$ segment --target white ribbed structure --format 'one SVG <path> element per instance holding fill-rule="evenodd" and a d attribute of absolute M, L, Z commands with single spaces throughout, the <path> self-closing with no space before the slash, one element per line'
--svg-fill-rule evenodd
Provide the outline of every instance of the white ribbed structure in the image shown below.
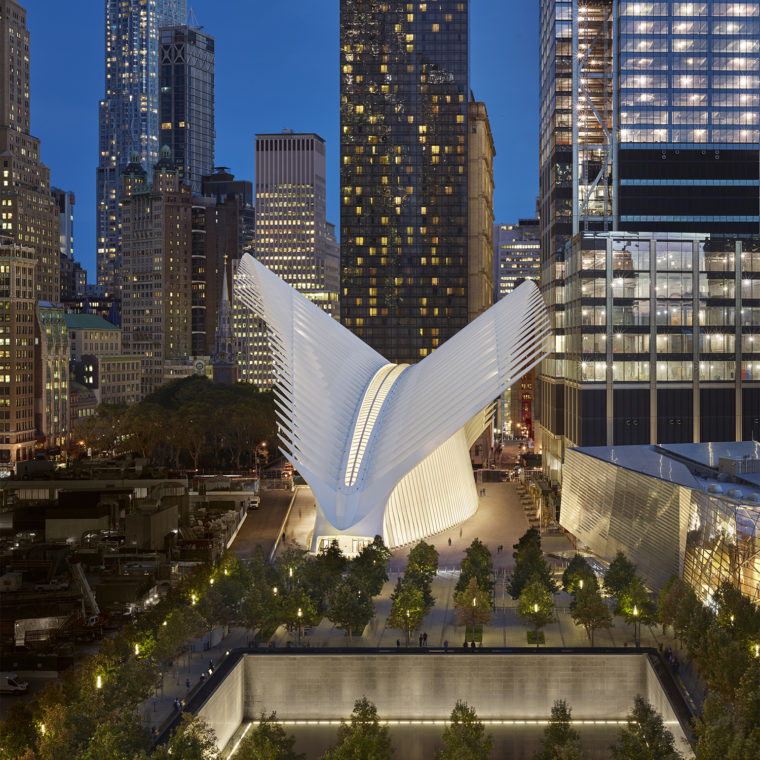
<path fill-rule="evenodd" d="M 543 300 L 534 282 L 525 282 L 415 366 L 391 365 L 382 356 L 247 254 L 238 269 L 241 299 L 267 322 L 277 379 L 275 388 L 284 452 L 312 487 L 319 509 L 312 548 L 336 536 L 350 553 L 379 533 L 388 546 L 398 546 L 441 531 L 472 515 L 478 506 L 469 456 L 469 447 L 489 422 L 495 399 L 551 351 L 552 333 Z"/>

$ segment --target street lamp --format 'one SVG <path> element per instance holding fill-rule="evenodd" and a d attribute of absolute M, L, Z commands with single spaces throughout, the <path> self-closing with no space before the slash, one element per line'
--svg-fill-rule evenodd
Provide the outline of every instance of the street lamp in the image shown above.
<path fill-rule="evenodd" d="M 96 680 L 96 687 L 97 689 L 101 689 L 103 684 L 102 683 L 102 677 L 101 675 L 97 675 Z"/>
<path fill-rule="evenodd" d="M 582 577 L 580 580 L 579 578 L 579 587 L 582 592 L 584 581 Z"/>
<path fill-rule="evenodd" d="M 534 603 L 533 608 L 534 615 L 536 616 L 534 619 L 534 624 L 536 643 L 536 648 L 538 651 L 539 647 L 538 627 L 537 623 L 538 623 L 537 615 L 539 611 L 539 607 L 538 603 Z"/>
<path fill-rule="evenodd" d="M 299 607 L 297 611 L 298 623 L 298 645 L 300 648 L 301 638 L 301 625 L 302 613 L 302 609 Z"/>
<path fill-rule="evenodd" d="M 634 605 L 633 611 L 634 621 L 634 642 L 637 649 L 639 646 L 639 639 L 637 631 L 638 617 L 639 613 L 638 610 L 637 605 Z"/>
<path fill-rule="evenodd" d="M 406 611 L 407 624 L 406 622 L 406 640 L 407 648 L 409 644 L 410 632 L 410 611 L 408 608 Z"/>

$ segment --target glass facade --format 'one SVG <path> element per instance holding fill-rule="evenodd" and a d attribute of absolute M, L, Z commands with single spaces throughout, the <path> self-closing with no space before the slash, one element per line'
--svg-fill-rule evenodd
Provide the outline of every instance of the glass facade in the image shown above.
<path fill-rule="evenodd" d="M 465 325 L 468 319 L 467 266 L 468 224 L 468 103 L 469 91 L 468 48 L 469 0 L 413 1 L 341 0 L 340 16 L 341 146 L 341 322 L 392 362 L 417 362 Z"/>
<path fill-rule="evenodd" d="M 159 27 L 183 23 L 186 12 L 186 0 L 105 0 L 105 94 L 99 105 L 99 162 L 96 174 L 96 243 L 97 282 L 110 294 L 119 290 L 121 258 L 119 233 L 120 229 L 119 201 L 121 186 L 121 175 L 135 151 L 143 168 L 153 167 L 159 156 Z"/>
<path fill-rule="evenodd" d="M 541 283 L 557 335 L 557 353 L 543 364 L 538 383 L 543 448 L 549 474 L 559 480 L 564 446 L 746 438 L 758 412 L 758 388 L 752 385 L 754 336 L 740 337 L 754 314 L 754 275 L 736 256 L 752 257 L 760 230 L 760 102 L 760 5 L 756 2 L 631 2 L 620 0 L 541 0 L 541 134 L 540 139 Z M 639 233 L 647 252 L 626 257 L 600 240 L 579 242 L 581 235 L 616 230 Z M 675 391 L 678 382 L 689 392 Z"/>
<path fill-rule="evenodd" d="M 618 550 L 623 550 L 636 565 L 649 586 L 656 591 L 674 574 L 679 574 L 694 588 L 701 600 L 708 603 L 720 582 L 731 581 L 756 604 L 760 599 L 760 496 L 756 491 L 759 473 L 716 481 L 722 469 L 715 465 L 712 474 L 698 450 L 693 459 L 691 452 L 700 445 L 661 447 L 638 446 L 609 448 L 569 449 L 566 454 L 560 522 L 582 544 L 606 561 L 611 561 Z M 757 442 L 727 445 L 739 446 L 755 464 L 760 454 Z"/>
<path fill-rule="evenodd" d="M 160 29 L 159 108 L 160 124 L 159 147 L 166 145 L 171 148 L 172 159 L 182 178 L 190 183 L 194 193 L 202 193 L 202 177 L 212 174 L 214 167 L 215 127 L 214 88 L 215 39 L 193 27 L 180 26 Z"/>

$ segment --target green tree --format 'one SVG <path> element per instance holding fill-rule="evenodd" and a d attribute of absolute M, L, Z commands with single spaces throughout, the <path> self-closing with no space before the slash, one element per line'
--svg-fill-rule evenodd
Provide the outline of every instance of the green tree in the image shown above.
<path fill-rule="evenodd" d="M 338 628 L 345 631 L 349 638 L 349 644 L 353 634 L 361 635 L 365 627 L 374 616 L 374 605 L 370 596 L 354 578 L 347 576 L 339 581 L 329 597 L 326 617 Z"/>
<path fill-rule="evenodd" d="M 388 760 L 392 757 L 393 751 L 388 728 L 380 725 L 375 705 L 369 701 L 365 696 L 355 702 L 350 724 L 342 723 L 338 730 L 337 742 L 336 746 L 330 749 L 322 756 L 322 760 Z"/>
<path fill-rule="evenodd" d="M 641 697 L 636 696 L 632 710 L 627 717 L 627 727 L 621 730 L 618 742 L 611 747 L 613 760 L 681 760 L 682 755 L 677 751 L 672 733 L 664 727 L 663 719 L 650 703 Z"/>
<path fill-rule="evenodd" d="M 276 713 L 272 712 L 269 716 L 262 712 L 260 721 L 257 727 L 247 735 L 241 743 L 235 756 L 239 760 L 304 760 L 305 755 L 294 752 L 295 738 L 287 734 L 276 718 Z"/>
<path fill-rule="evenodd" d="M 575 624 L 583 626 L 590 640 L 592 648 L 594 645 L 595 630 L 612 628 L 612 615 L 597 586 L 592 584 L 586 585 L 582 588 L 578 587 L 573 601 L 571 605 L 571 616 Z"/>
<path fill-rule="evenodd" d="M 125 712 L 108 721 L 99 724 L 85 750 L 78 755 L 78 760 L 121 760 L 125 758 L 135 758 L 141 753 L 147 753 L 152 743 L 150 733 L 142 723 L 137 713 L 133 712 Z"/>
<path fill-rule="evenodd" d="M 433 545 L 429 544 L 422 540 L 415 545 L 409 552 L 405 571 L 405 575 L 413 582 L 421 584 L 425 583 L 430 584 L 435 577 L 438 569 L 439 554 Z"/>
<path fill-rule="evenodd" d="M 548 592 L 553 594 L 558 590 L 553 578 L 552 573 L 544 557 L 541 547 L 540 535 L 537 530 L 530 528 L 521 538 L 517 544 L 513 545 L 514 551 L 515 566 L 508 584 L 508 590 L 513 599 L 519 599 L 528 581 L 534 577 L 538 577 Z"/>
<path fill-rule="evenodd" d="M 543 744 L 543 750 L 534 756 L 534 760 L 584 760 L 585 755 L 582 750 L 579 733 L 571 727 L 571 711 L 567 704 L 564 700 L 556 700 L 552 708 L 549 724 L 544 731 Z"/>
<path fill-rule="evenodd" d="M 35 715 L 31 706 L 26 704 L 13 704 L 8 710 L 5 720 L 0 721 L 0 759 L 5 760 L 11 760 L 23 756 L 26 751 L 35 747 L 39 730 L 35 723 Z"/>
<path fill-rule="evenodd" d="M 747 643 L 756 642 L 760 634 L 760 612 L 752 603 L 746 595 L 730 582 L 724 581 L 718 587 L 713 596 L 714 601 L 717 607 L 717 621 L 730 632 L 732 638 Z"/>
<path fill-rule="evenodd" d="M 408 646 L 411 633 L 422 625 L 426 612 L 423 591 L 415 585 L 399 578 L 394 591 L 391 596 L 391 608 L 388 623 L 389 627 L 403 631 Z"/>
<path fill-rule="evenodd" d="M 554 617 L 554 609 L 553 596 L 547 589 L 540 576 L 536 575 L 527 582 L 519 599 L 518 608 L 518 616 L 526 623 L 533 626 L 537 649 L 539 645 L 539 630 L 552 621 Z"/>
<path fill-rule="evenodd" d="M 625 619 L 627 623 L 633 627 L 634 637 L 636 646 L 640 646 L 640 628 L 642 624 L 649 625 L 655 623 L 657 619 L 657 611 L 640 577 L 634 574 L 627 587 L 618 593 L 615 612 Z"/>
<path fill-rule="evenodd" d="M 455 588 L 455 592 L 460 592 L 467 588 L 472 578 L 476 580 L 479 588 L 487 592 L 490 600 L 494 588 L 493 573 L 493 561 L 490 550 L 476 537 L 465 552 L 465 556 L 460 564 L 460 576 Z"/>
<path fill-rule="evenodd" d="M 471 577 L 466 588 L 454 594 L 454 610 L 457 617 L 457 626 L 467 626 L 466 630 L 472 631 L 473 641 L 477 627 L 489 624 L 492 618 L 491 599 L 490 595 L 486 590 L 479 588 L 476 577 Z"/>
<path fill-rule="evenodd" d="M 563 573 L 562 580 L 562 586 L 565 591 L 569 593 L 575 593 L 580 588 L 584 588 L 592 585 L 598 587 L 598 582 L 592 569 L 585 558 L 577 552 L 573 557 Z"/>
<path fill-rule="evenodd" d="M 749 730 L 738 721 L 730 707 L 716 694 L 708 694 L 703 705 L 702 715 L 694 721 L 697 742 L 695 748 L 695 760 L 756 760 L 760 755 L 760 725 L 756 724 Z"/>
<path fill-rule="evenodd" d="M 214 731 L 201 719 L 186 713 L 182 715 L 181 723 L 174 732 L 168 744 L 157 748 L 157 750 L 151 757 L 157 760 L 172 760 L 177 757 L 183 760 L 216 760 L 219 756 Z"/>
<path fill-rule="evenodd" d="M 661 590 L 658 596 L 657 608 L 659 621 L 662 626 L 664 634 L 668 625 L 675 629 L 675 625 L 679 609 L 689 588 L 679 575 L 674 575 L 670 577 Z"/>
<path fill-rule="evenodd" d="M 442 738 L 444 747 L 436 752 L 436 760 L 486 760 L 490 757 L 493 744 L 493 739 L 490 735 L 486 735 L 483 723 L 479 721 L 475 710 L 462 701 L 457 701 L 450 717 L 450 722 L 443 731 Z"/>
<path fill-rule="evenodd" d="M 377 534 L 371 544 L 366 545 L 358 555 L 352 561 L 349 568 L 350 573 L 372 598 L 381 593 L 384 583 L 388 580 L 388 564 L 392 555 L 390 551 L 385 545 L 381 537 Z"/>
<path fill-rule="evenodd" d="M 606 592 L 611 596 L 617 599 L 622 592 L 628 587 L 636 574 L 636 566 L 630 562 L 622 551 L 618 551 L 616 556 L 605 574 L 603 584 Z"/>

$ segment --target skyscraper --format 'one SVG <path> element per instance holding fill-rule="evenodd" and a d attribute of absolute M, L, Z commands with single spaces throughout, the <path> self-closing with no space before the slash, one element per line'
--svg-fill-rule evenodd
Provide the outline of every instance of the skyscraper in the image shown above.
<path fill-rule="evenodd" d="M 121 175 L 135 151 L 143 168 L 153 167 L 159 156 L 159 27 L 183 24 L 185 16 L 185 0 L 105 0 L 105 94 L 99 105 L 99 163 L 96 174 L 96 233 L 97 281 L 111 294 L 119 290 L 121 255 L 119 248 Z"/>
<path fill-rule="evenodd" d="M 506 295 L 526 279 L 539 280 L 540 266 L 539 219 L 520 219 L 517 224 L 495 224 L 493 228 L 495 301 Z"/>
<path fill-rule="evenodd" d="M 40 141 L 30 134 L 30 40 L 26 22 L 26 10 L 14 0 L 0 0 L 0 236 L 32 249 L 36 262 L 36 298 L 57 303 L 60 298 L 59 246 L 59 222 L 57 209 L 50 193 L 50 171 L 40 160 Z"/>
<path fill-rule="evenodd" d="M 437 0 L 413 4 L 399 1 L 340 0 L 341 183 L 341 322 L 392 362 L 416 362 L 463 327 L 468 321 L 468 192 L 469 3 L 465 0 Z"/>
<path fill-rule="evenodd" d="M 751 369 L 760 356 L 754 354 L 755 258 L 760 230 L 760 119 L 760 5 L 756 2 L 636 2 L 541 0 L 541 284 L 557 332 L 555 354 L 543 363 L 538 384 L 545 467 L 557 478 L 565 446 L 706 441 L 747 437 L 760 411 L 760 388 Z"/>
<path fill-rule="evenodd" d="M 309 133 L 303 134 L 285 130 L 279 134 L 257 134 L 255 144 L 255 197 L 256 217 L 255 256 L 271 270 L 298 290 L 306 294 L 328 290 L 337 293 L 339 262 L 328 242 L 326 215 L 326 189 L 325 142 L 320 136 Z"/>
<path fill-rule="evenodd" d="M 192 338 L 192 199 L 189 185 L 181 182 L 170 161 L 168 148 L 164 148 L 162 158 L 154 167 L 152 184 L 148 184 L 144 170 L 136 163 L 126 167 L 123 185 L 131 187 L 131 193 L 122 197 L 124 240 L 123 270 L 125 275 L 122 296 L 122 322 L 124 351 L 143 356 L 142 394 L 146 395 L 164 382 L 164 361 L 191 356 Z"/>
<path fill-rule="evenodd" d="M 332 227 L 326 220 L 326 194 L 325 143 L 321 137 L 312 133 L 294 133 L 289 129 L 277 134 L 257 134 L 255 144 L 255 230 L 254 255 L 271 270 L 330 314 L 337 313 L 340 262 Z M 272 367 L 263 323 L 252 317 L 246 308 L 238 304 L 235 313 L 235 330 L 242 346 L 239 357 L 241 379 L 267 387 L 273 382 Z"/>
<path fill-rule="evenodd" d="M 160 146 L 167 145 L 171 148 L 173 159 L 182 179 L 189 182 L 194 193 L 201 193 L 202 178 L 213 171 L 215 131 L 214 110 L 214 38 L 195 28 L 183 25 L 160 29 L 160 67 L 159 80 Z"/>

